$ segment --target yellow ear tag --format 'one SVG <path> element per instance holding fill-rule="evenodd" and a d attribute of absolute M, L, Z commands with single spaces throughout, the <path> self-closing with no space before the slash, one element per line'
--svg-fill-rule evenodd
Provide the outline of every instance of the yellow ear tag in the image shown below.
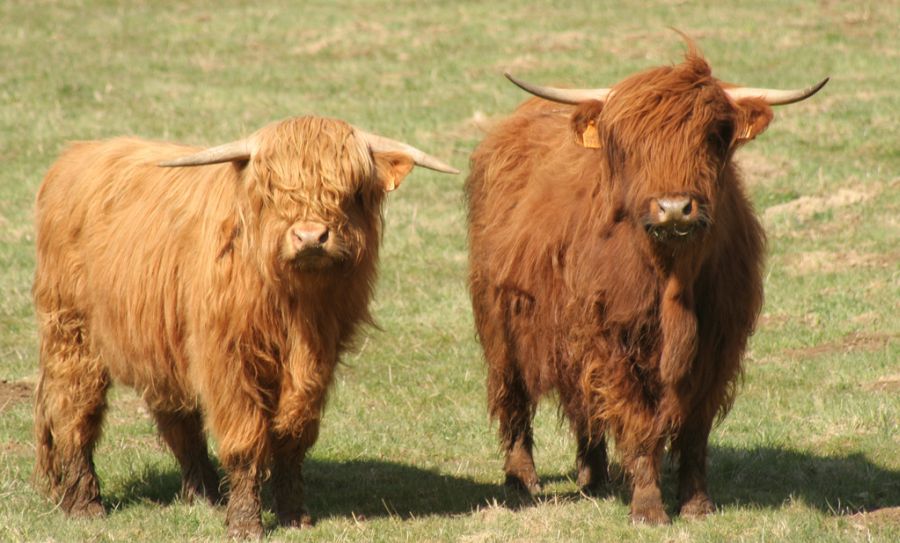
<path fill-rule="evenodd" d="M 598 128 L 595 121 L 591 120 L 582 134 L 582 145 L 586 148 L 601 148 Z"/>
<path fill-rule="evenodd" d="M 396 189 L 396 186 L 395 181 L 393 176 L 392 176 L 387 180 L 386 180 L 384 185 L 384 189 L 386 192 L 390 192 Z"/>

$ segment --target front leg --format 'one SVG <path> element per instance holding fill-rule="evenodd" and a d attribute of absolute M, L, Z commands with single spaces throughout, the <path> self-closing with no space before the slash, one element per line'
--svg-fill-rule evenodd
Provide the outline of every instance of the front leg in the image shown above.
<path fill-rule="evenodd" d="M 658 446 L 651 452 L 642 454 L 632 459 L 628 466 L 632 476 L 633 490 L 631 505 L 631 518 L 633 523 L 644 523 L 653 525 L 668 524 L 670 520 L 664 509 L 659 481 L 659 468 L 661 460 L 661 453 L 662 447 Z"/>
<path fill-rule="evenodd" d="M 288 358 L 281 384 L 281 391 L 271 433 L 272 448 L 272 483 L 277 515 L 281 525 L 287 527 L 299 527 L 310 526 L 313 522 L 304 505 L 304 487 L 302 475 L 302 462 L 307 452 L 314 444 L 318 437 L 321 415 L 325 405 L 327 393 L 337 361 L 336 345 L 326 348 L 311 341 L 296 343 Z M 306 331 L 307 337 L 315 337 Z"/>
<path fill-rule="evenodd" d="M 264 532 L 261 521 L 260 476 L 257 466 L 251 464 L 229 465 L 226 460 L 226 469 L 228 473 L 230 488 L 226 513 L 226 525 L 228 537 L 236 539 L 262 538 Z"/>
<path fill-rule="evenodd" d="M 302 474 L 302 465 L 306 452 L 316 440 L 319 429 L 319 420 L 309 422 L 299 436 L 273 436 L 272 486 L 279 525 L 286 527 L 299 528 L 312 526 L 313 522 L 304 505 L 304 486 Z"/>
<path fill-rule="evenodd" d="M 711 425 L 709 421 L 692 419 L 687 421 L 674 441 L 673 446 L 679 457 L 679 493 L 680 515 L 687 518 L 695 518 L 702 517 L 715 511 L 715 507 L 708 493 L 706 473 L 708 441 Z"/>
<path fill-rule="evenodd" d="M 223 358 L 221 363 L 207 365 L 208 392 L 204 400 L 209 427 L 218 442 L 219 457 L 229 480 L 229 489 L 226 513 L 227 536 L 234 538 L 261 538 L 264 532 L 261 517 L 260 485 L 270 452 L 269 445 L 270 420 L 261 394 L 256 396 L 240 385 L 247 377 L 241 374 L 243 361 L 236 363 Z M 224 374 L 218 382 L 213 377 L 217 372 Z M 263 390 L 260 385 L 254 383 L 255 391 Z"/>

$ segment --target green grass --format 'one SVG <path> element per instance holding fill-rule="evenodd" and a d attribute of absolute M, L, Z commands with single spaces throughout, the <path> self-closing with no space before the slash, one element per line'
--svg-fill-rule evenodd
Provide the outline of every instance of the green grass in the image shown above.
<path fill-rule="evenodd" d="M 201 144 L 227 142 L 276 119 L 307 112 L 339 117 L 372 131 L 408 141 L 462 168 L 481 134 L 471 121 L 477 112 L 491 119 L 507 114 L 524 96 L 500 76 L 506 67 L 535 82 L 604 86 L 644 68 L 680 61 L 682 46 L 671 25 L 695 37 L 719 78 L 755 86 L 801 87 L 830 74 L 832 82 L 811 101 L 779 109 L 769 130 L 739 153 L 751 194 L 770 234 L 765 309 L 747 358 L 745 381 L 732 412 L 711 437 L 710 486 L 721 512 L 699 523 L 680 520 L 663 528 L 631 527 L 627 517 L 627 487 L 619 481 L 609 496 L 592 500 L 578 495 L 573 479 L 574 446 L 551 401 L 543 404 L 536 421 L 538 470 L 547 490 L 534 505 L 507 495 L 500 484 L 502 462 L 485 406 L 484 367 L 476 340 L 465 285 L 466 249 L 462 180 L 418 169 L 390 199 L 375 314 L 383 330 L 371 330 L 339 372 L 319 440 L 306 466 L 309 507 L 319 523 L 306 533 L 274 529 L 274 516 L 265 513 L 271 539 L 301 541 L 895 541 L 900 539 L 900 222 L 900 148 L 896 126 L 900 98 L 897 2 L 768 1 L 715 4 L 658 0 L 628 6 L 612 1 L 504 2 L 221 2 L 213 9 L 199 2 L 30 2 L 0 2 L 0 402 L 0 541 L 68 541 L 215 540 L 224 536 L 224 511 L 178 501 L 178 469 L 133 392 L 115 388 L 107 428 L 95 457 L 109 514 L 103 521 L 69 520 L 35 492 L 29 480 L 33 459 L 29 387 L 36 379 L 36 333 L 30 298 L 33 256 L 32 201 L 43 174 L 67 141 L 129 134 Z M 664 492 L 669 509 L 675 508 L 672 474 L 667 471 Z"/>

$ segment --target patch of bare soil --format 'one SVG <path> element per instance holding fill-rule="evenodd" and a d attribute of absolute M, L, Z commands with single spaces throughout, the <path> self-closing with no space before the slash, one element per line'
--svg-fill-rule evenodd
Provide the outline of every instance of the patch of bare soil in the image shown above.
<path fill-rule="evenodd" d="M 790 349 L 785 352 L 788 356 L 796 358 L 810 358 L 832 353 L 861 352 L 874 351 L 883 348 L 897 338 L 895 335 L 877 334 L 851 333 L 838 342 L 830 342 L 800 349 Z"/>
<path fill-rule="evenodd" d="M 807 220 L 817 213 L 845 207 L 866 201 L 874 196 L 874 192 L 868 192 L 846 188 L 842 188 L 827 196 L 803 196 L 794 200 L 773 206 L 765 210 L 763 215 L 765 223 L 770 223 L 775 219 L 785 215 L 789 215 L 800 220 Z"/>
<path fill-rule="evenodd" d="M 869 383 L 865 386 L 866 389 L 874 391 L 887 392 L 896 392 L 900 391 L 900 374 L 893 375 L 888 375 L 880 378 L 873 382 Z"/>
<path fill-rule="evenodd" d="M 854 514 L 850 516 L 854 523 L 858 525 L 900 525 L 900 507 L 886 507 L 884 508 Z"/>
<path fill-rule="evenodd" d="M 783 326 L 791 320 L 789 315 L 778 313 L 773 314 L 767 312 L 760 315 L 757 322 L 757 328 L 777 328 Z"/>
<path fill-rule="evenodd" d="M 750 186 L 765 185 L 772 184 L 786 175 L 784 174 L 792 168 L 792 162 L 783 157 L 767 155 L 752 149 L 742 149 L 736 160 L 743 174 L 744 181 Z"/>
<path fill-rule="evenodd" d="M 794 276 L 799 276 L 814 273 L 830 273 L 847 271 L 854 268 L 875 267 L 886 268 L 900 261 L 900 254 L 864 253 L 851 250 L 842 252 L 815 251 L 798 253 L 789 257 L 786 267 L 788 273 Z"/>
<path fill-rule="evenodd" d="M 456 123 L 453 127 L 448 130 L 446 134 L 448 138 L 457 139 L 466 139 L 479 140 L 483 138 L 487 132 L 491 130 L 496 123 L 502 118 L 502 116 L 490 117 L 480 110 L 474 110 L 472 116 Z"/>
<path fill-rule="evenodd" d="M 9 382 L 6 380 L 0 380 L 0 413 L 4 412 L 19 403 L 26 402 L 30 402 L 33 395 L 33 389 L 30 384 L 22 382 Z"/>

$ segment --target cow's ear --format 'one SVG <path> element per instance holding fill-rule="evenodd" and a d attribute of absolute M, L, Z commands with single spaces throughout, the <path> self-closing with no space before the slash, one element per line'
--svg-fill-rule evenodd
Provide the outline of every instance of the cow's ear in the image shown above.
<path fill-rule="evenodd" d="M 735 122 L 735 127 L 733 145 L 739 145 L 747 142 L 753 139 L 767 128 L 773 117 L 773 112 L 771 108 L 764 100 L 756 98 L 740 100 L 736 105 L 737 116 Z"/>
<path fill-rule="evenodd" d="M 386 192 L 394 191 L 414 167 L 414 160 L 409 156 L 403 153 L 391 151 L 373 153 L 373 157 L 375 162 L 376 174 L 378 181 Z"/>
<path fill-rule="evenodd" d="M 599 126 L 598 128 L 599 117 L 603 107 L 603 102 L 595 100 L 589 100 L 578 105 L 572 115 L 570 119 L 571 126 L 574 134 L 576 143 L 586 148 L 600 148 Z"/>

